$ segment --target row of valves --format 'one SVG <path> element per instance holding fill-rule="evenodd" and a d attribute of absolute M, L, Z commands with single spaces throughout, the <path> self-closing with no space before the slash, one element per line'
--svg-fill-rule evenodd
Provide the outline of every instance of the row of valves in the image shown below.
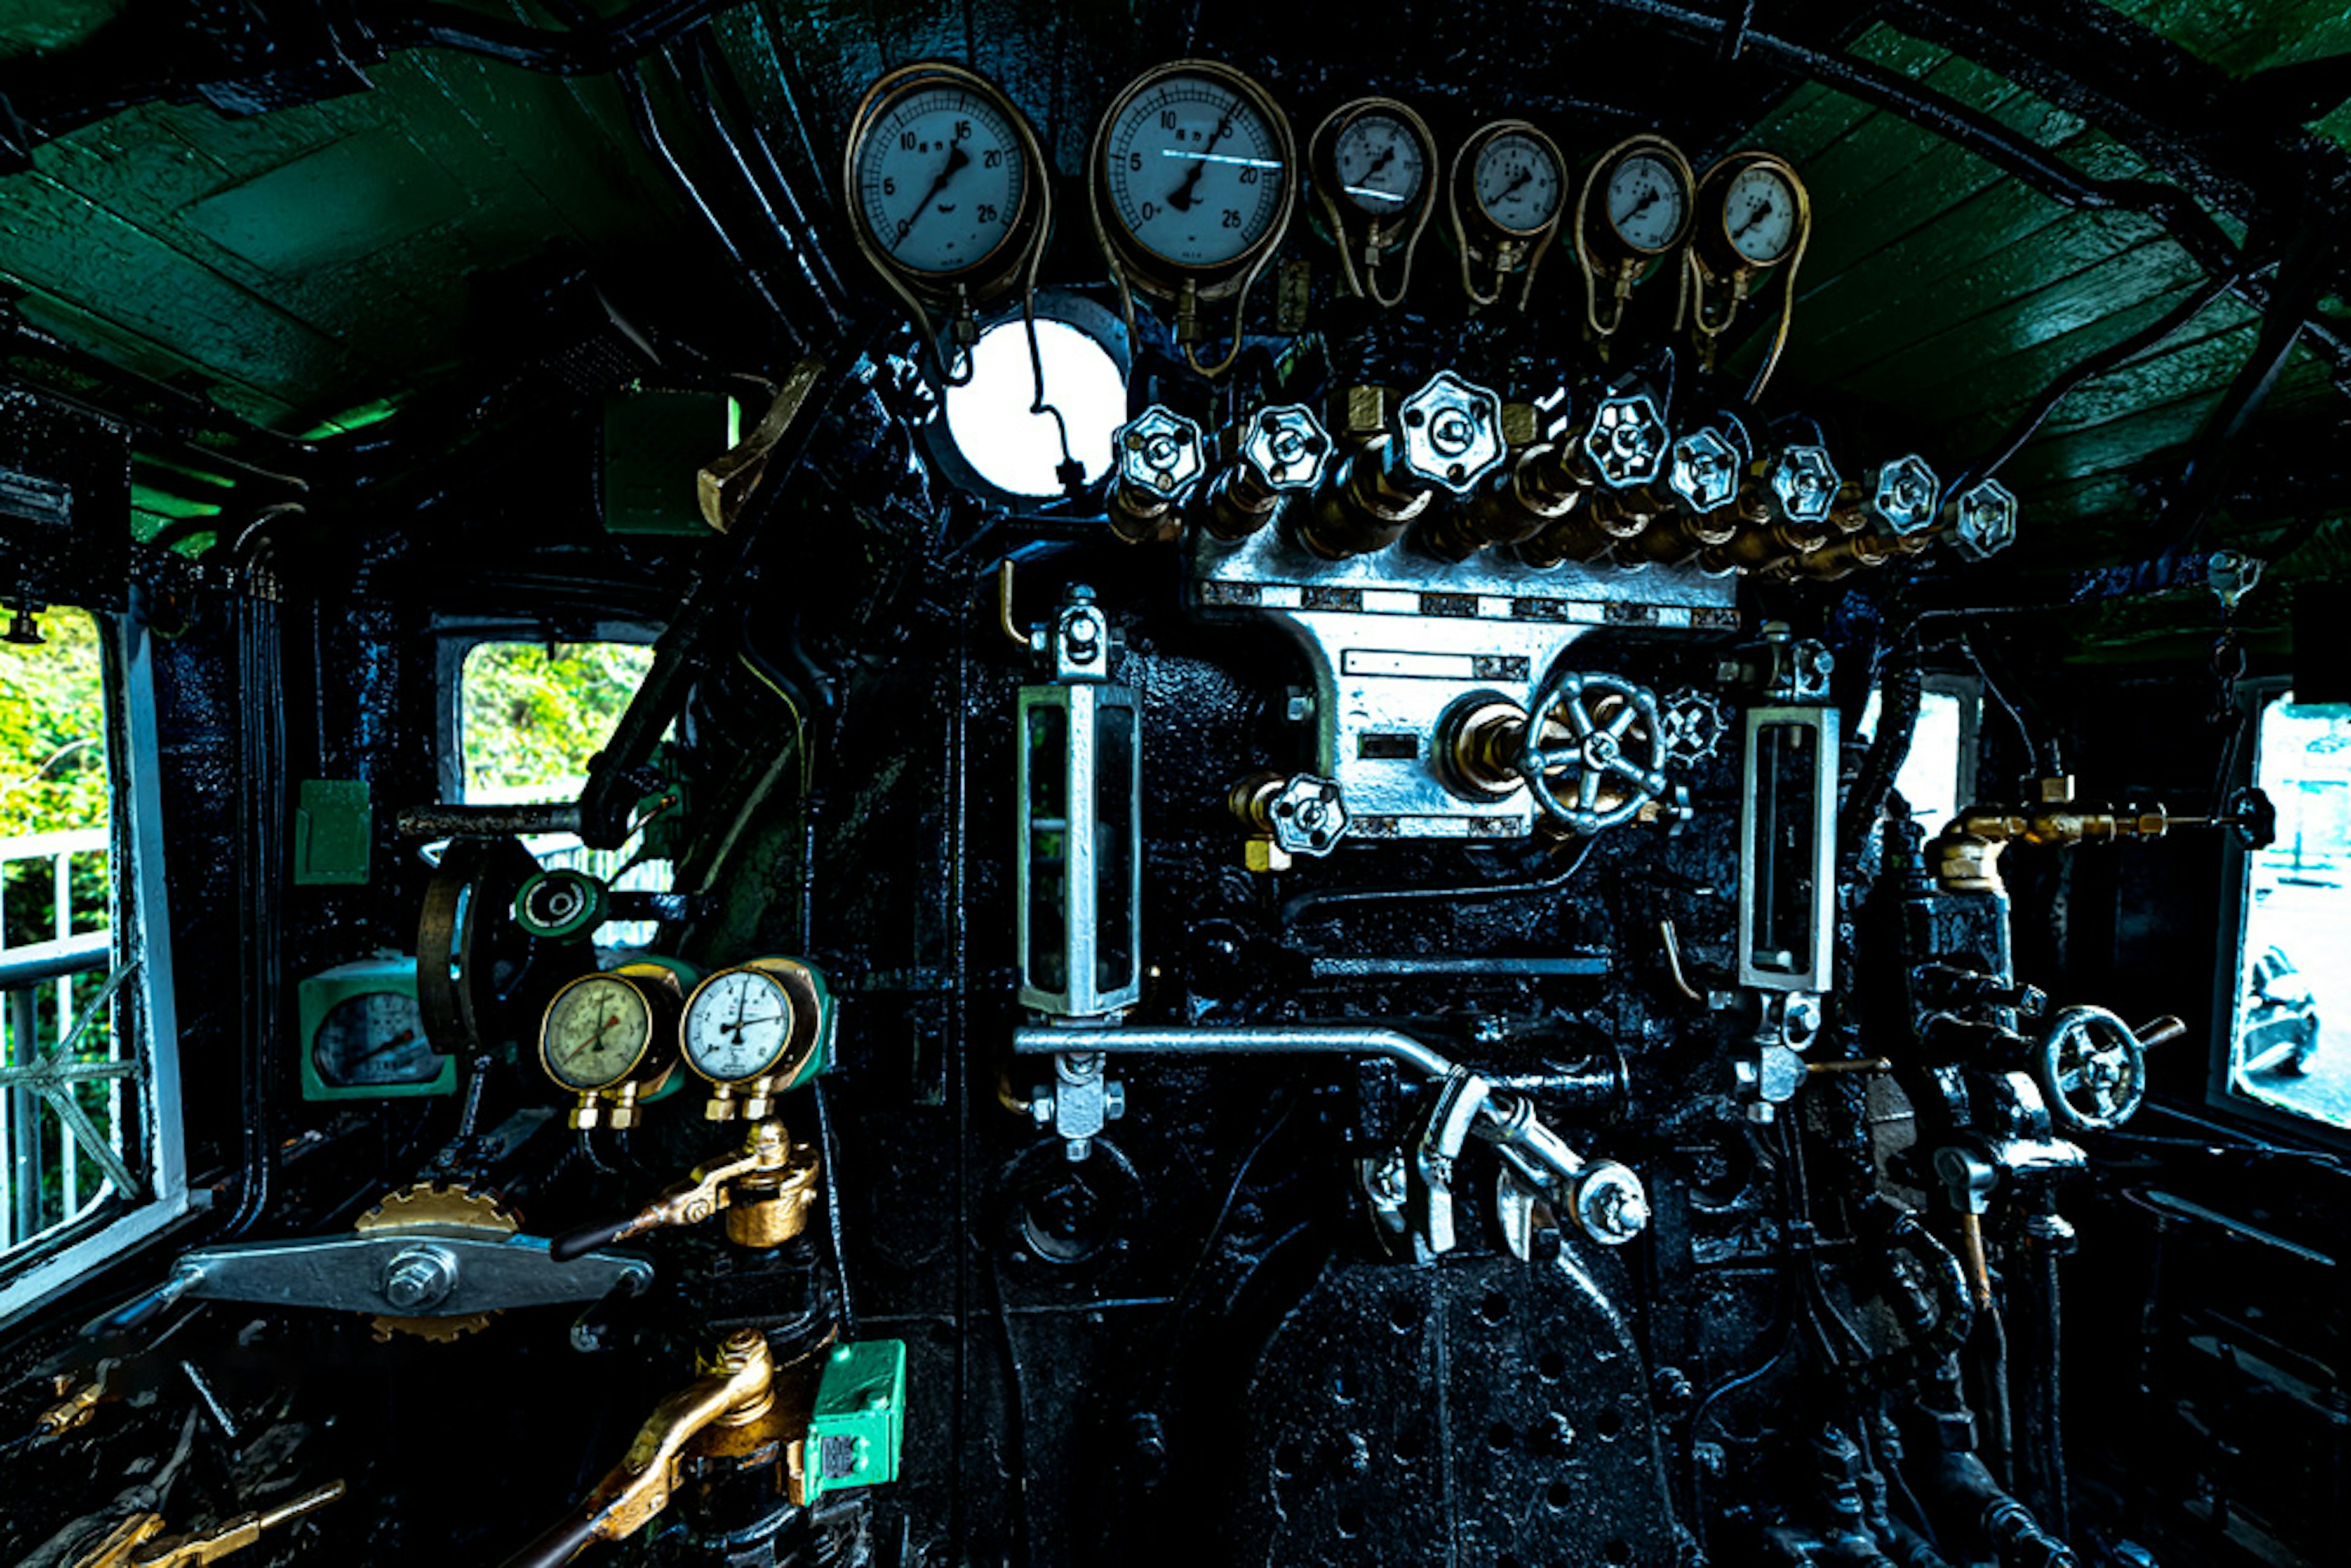
<path fill-rule="evenodd" d="M 1987 559 L 2015 538 L 2017 499 L 1989 478 L 1949 498 L 1924 459 L 1905 455 L 1844 478 L 1825 446 L 1798 444 L 1763 452 L 1735 418 L 1709 419 L 1675 435 L 1647 391 L 1620 391 L 1598 400 L 1586 421 L 1554 440 L 1541 436 L 1534 405 L 1511 402 L 1447 371 L 1399 402 L 1383 386 L 1347 387 L 1332 402 L 1332 433 L 1306 404 L 1267 404 L 1209 441 L 1196 421 L 1156 403 L 1118 431 L 1108 517 L 1113 530 L 1133 543 L 1176 538 L 1188 516 L 1212 538 L 1235 545 L 1283 517 L 1299 545 L 1330 561 L 1378 551 L 1411 532 L 1414 548 L 1454 564 L 1490 549 L 1512 549 L 1522 563 L 1542 569 L 1568 561 L 1680 565 L 1824 580 L 1919 553 L 1940 538 L 1969 560 Z"/>

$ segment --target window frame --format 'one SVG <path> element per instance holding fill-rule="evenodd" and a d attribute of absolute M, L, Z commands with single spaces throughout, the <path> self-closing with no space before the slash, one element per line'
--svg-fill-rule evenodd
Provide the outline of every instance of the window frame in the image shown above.
<path fill-rule="evenodd" d="M 188 1183 L 162 826 L 161 758 L 151 641 L 141 595 L 135 590 L 127 614 L 89 612 L 99 629 L 107 722 L 112 909 L 110 965 L 117 969 L 135 956 L 141 967 L 123 987 L 136 995 L 133 1048 L 146 1059 L 147 1085 L 141 1124 L 145 1192 L 114 1197 L 93 1211 L 0 1260 L 0 1328 L 5 1328 L 184 1219 L 200 1206 Z"/>
<path fill-rule="evenodd" d="M 2326 1148 L 2351 1149 L 2351 1130 L 2280 1108 L 2231 1088 L 2231 1071 L 2235 1059 L 2238 988 L 2242 976 L 2249 896 L 2247 869 L 2252 852 L 2232 834 L 2222 834 L 2219 930 L 2224 937 L 2216 946 L 2211 1030 L 2204 1099 L 2206 1108 L 2224 1117 Z M 2290 677 L 2274 676 L 2240 681 L 2235 696 L 2248 737 L 2234 761 L 2225 788 L 2231 792 L 2252 786 L 2259 774 L 2261 718 L 2269 706 L 2293 689 Z"/>

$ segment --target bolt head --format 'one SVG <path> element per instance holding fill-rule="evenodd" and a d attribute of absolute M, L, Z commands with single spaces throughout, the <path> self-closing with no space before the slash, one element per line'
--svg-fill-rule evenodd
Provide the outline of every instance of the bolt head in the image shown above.
<path fill-rule="evenodd" d="M 1646 1228 L 1651 1215 L 1639 1177 L 1630 1168 L 1612 1162 L 1601 1162 L 1590 1169 L 1577 1184 L 1574 1198 L 1576 1216 L 1586 1233 L 1604 1245 L 1620 1245 L 1631 1241 Z"/>
<path fill-rule="evenodd" d="M 1818 523 L 1829 517 L 1842 481 L 1827 448 L 1818 445 L 1797 445 L 1785 448 L 1772 459 L 1768 471 L 1768 480 L 1780 515 L 1787 521 L 1797 523 Z"/>
<path fill-rule="evenodd" d="M 1583 450 L 1594 471 L 1608 486 L 1618 489 L 1631 488 L 1656 478 L 1664 465 L 1670 441 L 1668 429 L 1653 399 L 1646 392 L 1610 396 L 1597 403 L 1591 424 L 1583 436 Z"/>
<path fill-rule="evenodd" d="M 1740 473 L 1739 455 L 1723 433 L 1713 426 L 1701 426 L 1672 443 L 1667 481 L 1669 486 L 1696 514 L 1715 511 L 1729 502 L 1736 493 Z"/>
<path fill-rule="evenodd" d="M 1952 546 L 1965 559 L 1985 560 L 2015 541 L 2019 505 L 2013 494 L 1997 481 L 1987 479 L 1970 488 L 1950 504 L 1949 523 Z"/>
<path fill-rule="evenodd" d="M 1205 467 L 1203 434 L 1194 421 L 1155 403 L 1117 432 L 1113 441 L 1121 483 L 1155 497 L 1176 500 L 1197 482 Z"/>
<path fill-rule="evenodd" d="M 1240 454 L 1268 488 L 1278 491 L 1309 489 L 1320 483 L 1331 456 L 1332 442 L 1311 409 L 1300 403 L 1262 407 L 1246 422 Z"/>
<path fill-rule="evenodd" d="M 1456 494 L 1465 494 L 1502 461 L 1505 454 L 1500 398 L 1491 391 L 1466 382 L 1450 371 L 1441 372 L 1405 401 L 1399 410 L 1402 438 L 1400 461 L 1405 469 L 1423 481 Z"/>
<path fill-rule="evenodd" d="M 1916 535 L 1933 526 L 1941 483 L 1930 466 L 1917 455 L 1907 455 L 1879 466 L 1872 494 L 1876 513 L 1889 533 L 1899 538 Z"/>

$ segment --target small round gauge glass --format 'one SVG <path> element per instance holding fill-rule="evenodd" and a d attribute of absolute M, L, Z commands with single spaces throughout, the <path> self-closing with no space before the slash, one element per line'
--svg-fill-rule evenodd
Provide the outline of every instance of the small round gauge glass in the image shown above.
<path fill-rule="evenodd" d="M 1010 237 L 1021 210 L 1028 176 L 1021 139 L 1003 110 L 985 96 L 956 82 L 923 84 L 879 110 L 867 124 L 853 165 L 856 204 L 872 242 L 889 260 L 914 272 L 937 276 L 959 274 L 989 259 Z"/>
<path fill-rule="evenodd" d="M 1282 210 L 1290 172 L 1285 157 L 1285 140 L 1264 108 L 1231 82 L 1201 73 L 1179 72 L 1153 81 L 1119 109 L 1102 141 L 1105 186 L 1114 215 L 1135 242 L 1156 257 L 1180 267 L 1207 268 L 1231 264 L 1268 239 Z"/>
<path fill-rule="evenodd" d="M 652 1040 L 653 1016 L 646 996 L 632 981 L 608 974 L 584 976 L 559 990 L 549 1005 L 542 1026 L 541 1058 L 548 1071 L 560 1085 L 580 1091 L 602 1090 L 626 1078 L 643 1058 Z"/>
<path fill-rule="evenodd" d="M 1330 153 L 1341 193 L 1356 207 L 1376 217 L 1390 216 L 1408 209 L 1418 202 L 1427 176 L 1428 161 L 1418 135 L 1397 115 L 1369 110 L 1346 122 L 1332 138 Z"/>
<path fill-rule="evenodd" d="M 309 1044 L 319 1082 L 336 1089 L 429 1082 L 440 1075 L 444 1061 L 425 1038 L 419 1005 L 413 996 L 395 991 L 376 991 L 345 997 L 321 1019 Z"/>
<path fill-rule="evenodd" d="M 1487 219 L 1507 233 L 1524 235 L 1544 228 L 1560 212 L 1564 184 L 1562 170 L 1555 154 L 1544 143 L 1524 131 L 1507 131 L 1495 135 L 1479 149 L 1473 167 L 1473 186 L 1478 204 Z"/>
<path fill-rule="evenodd" d="M 737 968 L 715 975 L 698 988 L 685 1012 L 682 1035 L 683 1051 L 695 1071 L 716 1083 L 735 1083 L 768 1075 L 788 1053 L 794 1036 L 796 1015 L 790 998 L 775 979 L 752 968 Z"/>
<path fill-rule="evenodd" d="M 1766 267 L 1785 258 L 1796 237 L 1799 214 L 1797 194 L 1784 172 L 1768 164 L 1755 164 L 1741 171 L 1731 179 L 1722 199 L 1725 237 L 1742 261 Z"/>
<path fill-rule="evenodd" d="M 1655 254 L 1669 248 L 1681 237 L 1689 211 L 1688 194 L 1682 174 L 1667 157 L 1641 151 L 1622 159 L 1609 175 L 1604 208 L 1611 226 L 1625 245 L 1638 252 Z"/>

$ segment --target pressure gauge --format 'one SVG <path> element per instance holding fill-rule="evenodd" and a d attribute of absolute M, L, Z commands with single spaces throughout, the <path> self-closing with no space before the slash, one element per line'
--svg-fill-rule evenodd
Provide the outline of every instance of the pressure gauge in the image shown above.
<path fill-rule="evenodd" d="M 830 994 L 820 973 L 810 966 L 785 958 L 763 958 L 712 975 L 696 988 L 686 1005 L 681 1030 L 682 1051 L 687 1066 L 716 1087 L 705 1113 L 714 1120 L 726 1120 L 739 1111 L 746 1120 L 760 1119 L 771 1111 L 774 1095 L 808 1079 L 825 1067 L 833 1019 Z"/>
<path fill-rule="evenodd" d="M 1021 111 L 992 82 L 964 66 L 925 61 L 887 74 L 871 88 L 852 120 L 843 163 L 844 204 L 860 247 L 930 335 L 929 306 L 948 307 L 954 340 L 964 348 L 977 340 L 976 306 L 1008 290 L 1026 275 L 1029 287 L 1050 228 L 1051 198 L 1041 148 Z"/>
<path fill-rule="evenodd" d="M 1615 239 L 1627 252 L 1655 256 L 1671 249 L 1685 236 L 1691 212 L 1690 173 L 1687 165 L 1650 148 L 1642 148 L 1616 160 L 1609 166 L 1603 211 Z"/>
<path fill-rule="evenodd" d="M 538 1045 L 540 1064 L 556 1084 L 582 1097 L 571 1118 L 573 1126 L 590 1127 L 608 1119 L 616 1129 L 633 1124 L 635 1103 L 667 1081 L 674 1066 L 672 1050 L 684 988 L 675 971 L 659 963 L 635 963 L 577 977 L 557 991 L 544 1012 Z"/>
<path fill-rule="evenodd" d="M 1809 238 L 1810 214 L 1808 195 L 1792 165 L 1773 154 L 1754 149 L 1730 154 L 1709 169 L 1698 185 L 1696 203 L 1698 217 L 1687 255 L 1689 317 L 1702 356 L 1710 363 L 1715 342 L 1730 325 L 1745 300 L 1781 277 L 1780 322 L 1748 393 L 1750 400 L 1761 393 L 1783 350 L 1792 321 L 1794 277 Z"/>
<path fill-rule="evenodd" d="M 1139 282 L 1201 277 L 1234 268 L 1278 242 L 1290 209 L 1294 152 L 1290 130 L 1278 105 L 1254 81 L 1234 69 L 1205 61 L 1182 61 L 1147 73 L 1127 88 L 1109 111 L 1095 139 L 1095 167 L 1102 198 L 1097 208 L 1112 243 L 1144 264 L 1134 268 Z"/>
<path fill-rule="evenodd" d="M 411 957 L 361 959 L 304 978 L 298 989 L 302 1040 L 307 1043 L 302 1062 L 303 1097 L 314 1101 L 447 1093 L 455 1086 L 455 1059 L 436 1051 L 426 1034 L 415 986 L 416 964 Z"/>
<path fill-rule="evenodd" d="M 1695 183 L 1687 161 L 1669 141 L 1644 133 L 1617 143 L 1594 162 L 1585 179 L 1579 198 L 1574 246 L 1586 280 L 1587 322 L 1594 338 L 1604 340 L 1618 330 L 1633 290 L 1659 257 L 1681 246 L 1690 231 Z"/>
<path fill-rule="evenodd" d="M 1405 104 L 1385 98 L 1363 98 L 1342 106 L 1324 120 L 1310 141 L 1309 167 L 1324 217 L 1339 250 L 1343 277 L 1348 291 L 1389 308 L 1399 302 L 1409 277 L 1413 252 L 1436 203 L 1437 148 L 1426 122 Z M 1383 287 L 1382 271 L 1394 273 L 1394 284 Z"/>
<path fill-rule="evenodd" d="M 1522 306 L 1531 291 L 1534 271 L 1556 232 L 1564 209 L 1567 165 L 1555 142 L 1539 129 L 1520 120 L 1492 122 L 1475 132 L 1456 155 L 1451 178 L 1452 217 L 1462 262 L 1464 287 L 1475 305 L 1491 304 L 1500 298 L 1507 277 L 1522 270 L 1528 275 L 1520 298 Z M 1476 278 L 1480 272 L 1491 274 L 1492 287 L 1482 288 Z"/>

